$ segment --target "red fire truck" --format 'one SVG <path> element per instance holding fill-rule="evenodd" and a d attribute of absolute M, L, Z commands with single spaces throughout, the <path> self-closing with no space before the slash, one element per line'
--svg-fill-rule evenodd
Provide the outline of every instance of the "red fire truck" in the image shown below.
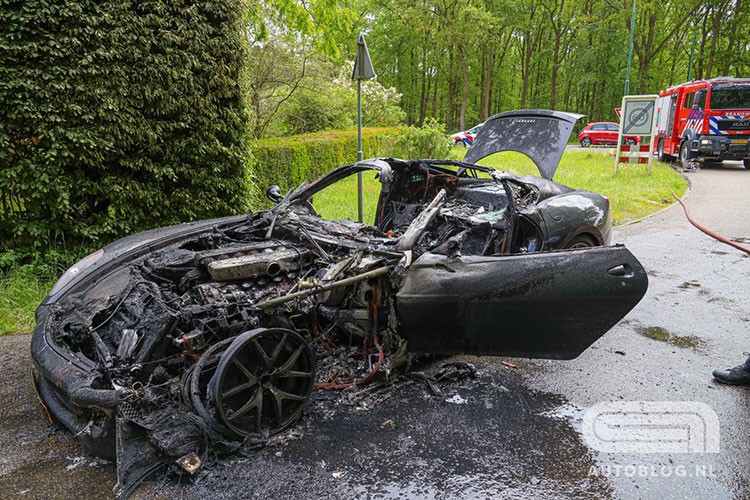
<path fill-rule="evenodd" d="M 750 79 L 742 78 L 720 77 L 708 80 L 697 80 L 671 87 L 659 93 L 657 108 L 657 149 L 659 160 L 666 161 L 677 156 L 683 164 L 697 159 L 718 161 L 727 160 L 743 160 L 745 169 L 750 169 Z"/>

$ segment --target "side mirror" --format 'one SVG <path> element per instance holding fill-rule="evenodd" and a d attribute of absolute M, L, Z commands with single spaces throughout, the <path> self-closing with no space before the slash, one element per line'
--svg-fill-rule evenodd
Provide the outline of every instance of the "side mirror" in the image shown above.
<path fill-rule="evenodd" d="M 279 203 L 283 199 L 283 195 L 281 193 L 279 185 L 271 185 L 266 191 L 266 197 L 270 200 L 275 203 Z"/>

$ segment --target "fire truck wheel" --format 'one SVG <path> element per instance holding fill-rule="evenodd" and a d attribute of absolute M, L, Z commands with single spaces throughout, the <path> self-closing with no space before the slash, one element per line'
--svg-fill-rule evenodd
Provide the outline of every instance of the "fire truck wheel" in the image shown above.
<path fill-rule="evenodd" d="M 750 170 L 750 159 L 744 159 L 743 162 L 744 168 L 748 170 Z"/>
<path fill-rule="evenodd" d="M 693 156 L 690 150 L 689 145 L 689 141 L 687 140 L 682 143 L 680 150 L 680 163 L 684 166 L 691 160 Z"/>

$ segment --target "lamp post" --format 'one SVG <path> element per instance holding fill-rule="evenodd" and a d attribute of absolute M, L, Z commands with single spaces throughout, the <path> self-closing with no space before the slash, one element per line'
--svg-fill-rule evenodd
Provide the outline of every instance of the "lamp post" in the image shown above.
<path fill-rule="evenodd" d="M 357 81 L 357 99 L 358 143 L 358 161 L 363 161 L 362 124 L 361 80 L 370 79 L 376 77 L 371 61 L 363 33 L 359 33 L 357 37 L 357 54 L 354 67 L 352 79 Z M 363 209 L 363 172 L 358 172 L 358 222 L 362 223 L 364 218 Z"/>
<path fill-rule="evenodd" d="M 696 42 L 698 24 L 696 23 L 694 27 L 694 30 L 692 42 L 690 54 L 689 65 L 687 77 L 687 81 L 691 81 L 693 63 L 695 46 Z"/>
<path fill-rule="evenodd" d="M 636 13 L 636 0 L 633 0 L 633 5 L 631 18 L 630 33 L 626 75 L 624 94 L 625 96 L 629 95 L 630 72 L 631 66 L 632 55 L 635 23 Z"/>

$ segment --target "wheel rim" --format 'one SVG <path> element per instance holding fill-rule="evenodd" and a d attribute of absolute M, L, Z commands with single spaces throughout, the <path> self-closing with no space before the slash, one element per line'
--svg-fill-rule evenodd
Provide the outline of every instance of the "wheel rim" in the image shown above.
<path fill-rule="evenodd" d="M 588 248 L 596 246 L 596 242 L 588 235 L 583 234 L 577 236 L 570 241 L 565 248 L 569 249 Z"/>
<path fill-rule="evenodd" d="M 626 140 L 626 144 L 629 145 L 634 145 L 636 143 L 634 139 L 629 138 L 627 139 Z"/>
<path fill-rule="evenodd" d="M 589 248 L 594 246 L 594 245 L 587 241 L 579 241 L 574 243 L 567 248 L 571 249 L 584 248 Z"/>
<path fill-rule="evenodd" d="M 582 146 L 585 147 L 589 147 L 592 143 L 592 141 L 588 138 L 584 138 L 581 142 Z"/>
<path fill-rule="evenodd" d="M 236 338 L 223 354 L 209 385 L 212 399 L 218 416 L 223 424 L 240 436 L 260 432 L 275 433 L 284 429 L 298 418 L 306 405 L 314 384 L 314 357 L 305 340 L 295 332 L 283 329 L 258 329 L 241 334 Z"/>

